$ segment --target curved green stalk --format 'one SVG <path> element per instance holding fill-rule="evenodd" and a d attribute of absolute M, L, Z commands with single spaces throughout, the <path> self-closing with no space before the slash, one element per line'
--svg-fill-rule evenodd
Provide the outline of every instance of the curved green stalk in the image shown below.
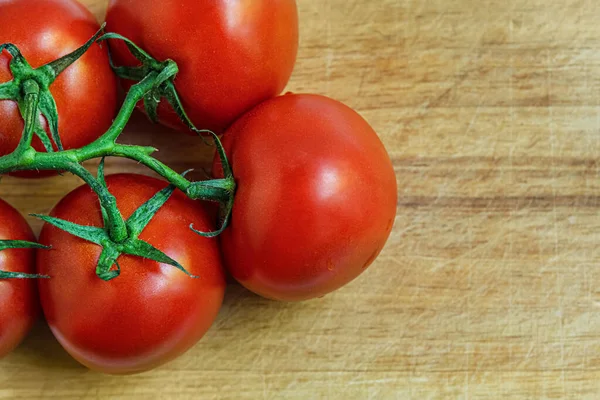
<path fill-rule="evenodd" d="M 108 280 L 118 277 L 120 269 L 116 260 L 120 254 L 136 255 L 174 266 L 187 273 L 183 267 L 156 248 L 137 238 L 141 231 L 177 187 L 190 198 L 217 202 L 221 203 L 222 225 L 216 232 L 203 233 L 190 227 L 193 231 L 205 237 L 216 237 L 226 228 L 231 215 L 236 184 L 220 140 L 214 133 L 197 129 L 186 114 L 173 83 L 179 67 L 171 60 L 159 62 L 126 38 L 113 34 L 107 34 L 99 38 L 101 30 L 83 46 L 67 56 L 36 69 L 29 65 L 16 46 L 10 44 L 0 45 L 0 51 L 6 49 L 13 58 L 9 64 L 14 80 L 0 85 L 0 100 L 12 100 L 17 102 L 25 122 L 24 132 L 19 144 L 13 153 L 0 158 L 0 174 L 30 170 L 68 171 L 79 177 L 94 190 L 99 200 L 105 224 L 103 228 L 84 227 L 50 217 L 37 216 L 45 221 L 77 236 L 103 246 L 103 251 L 97 267 L 97 274 L 101 279 Z M 108 131 L 95 141 L 79 149 L 64 150 L 58 133 L 58 115 L 50 87 L 59 74 L 83 55 L 95 42 L 109 39 L 124 40 L 134 56 L 142 62 L 142 67 L 128 68 L 111 65 L 119 77 L 140 81 L 131 87 L 119 112 Z M 158 104 L 162 99 L 166 99 L 189 128 L 200 135 L 209 133 L 213 136 L 225 175 L 223 179 L 195 182 L 189 180 L 152 156 L 157 150 L 151 147 L 124 145 L 117 142 L 138 103 L 143 100 L 150 117 L 155 121 Z M 126 222 L 117 206 L 115 197 L 109 191 L 104 180 L 104 157 L 120 157 L 135 160 L 156 172 L 170 182 L 171 186 L 152 198 Z M 82 166 L 83 162 L 102 157 L 97 178 Z M 38 152 L 31 146 L 34 133 L 42 142 L 47 152 Z M 39 123 L 40 114 L 48 121 L 50 136 L 44 131 Z M 0 277 L 25 277 L 26 274 L 12 274 L 2 273 Z M 8 245 L 9 241 L 0 241 L 0 251 L 3 244 Z"/>

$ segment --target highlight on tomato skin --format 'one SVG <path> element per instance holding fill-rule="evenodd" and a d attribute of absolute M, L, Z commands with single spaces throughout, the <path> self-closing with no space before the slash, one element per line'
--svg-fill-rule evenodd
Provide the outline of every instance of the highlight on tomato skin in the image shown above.
<path fill-rule="evenodd" d="M 286 301 L 300 301 L 323 296 L 346 285 L 366 270 L 381 252 L 392 230 L 397 208 L 397 186 L 395 173 L 388 153 L 372 127 L 357 113 L 341 103 L 323 96 L 302 94 L 288 94 L 263 103 L 239 119 L 224 135 L 223 144 L 228 155 L 238 187 L 230 227 L 220 236 L 225 265 L 235 279 L 251 291 L 271 299 Z M 215 158 L 214 177 L 222 177 L 220 162 Z"/>
<path fill-rule="evenodd" d="M 40 311 L 36 282 L 28 279 L 0 279 L 0 329 L 0 359 L 7 355 L 17 347 L 29 332 L 37 319 Z M 35 240 L 34 234 L 27 222 L 20 213 L 0 198 L 0 240 L 22 240 L 31 242 Z M 35 249 L 8 249 L 0 252 L 0 271 L 26 273 L 31 274 L 35 273 Z"/>
<path fill-rule="evenodd" d="M 53 277 L 39 282 L 41 303 L 48 323 L 55 336 L 68 353 L 88 368 L 109 374 L 127 374 L 143 372 L 160 366 L 182 355 L 202 338 L 214 322 L 222 304 L 226 285 L 218 241 L 201 237 L 189 229 L 190 224 L 204 231 L 214 230 L 215 226 L 212 216 L 201 202 L 190 200 L 181 192 L 175 192 L 144 229 L 139 237 L 177 261 L 198 278 L 192 278 L 174 267 L 138 257 L 123 255 L 117 259 L 121 275 L 107 282 L 97 278 L 95 268 L 101 252 L 100 246 L 87 242 L 48 224 L 44 225 L 40 237 L 40 243 L 52 246 L 52 250 L 38 252 L 37 271 Z M 167 186 L 166 182 L 145 176 L 130 174 L 106 176 L 106 182 L 124 218 L 129 218 L 135 210 Z M 88 186 L 82 186 L 67 195 L 51 212 L 51 216 L 83 225 L 102 227 L 103 221 L 97 197 Z"/>
<path fill-rule="evenodd" d="M 244 113 L 260 103 L 281 93 L 290 79 L 296 60 L 299 42 L 298 12 L 295 0 L 111 0 L 106 19 L 108 31 L 120 34 L 130 39 L 159 61 L 174 60 L 180 68 L 174 83 L 187 113 L 196 127 L 221 133 Z M 158 108 L 159 120 L 164 124 L 188 133 L 192 133 L 179 119 L 167 101 L 162 101 Z M 135 66 L 140 64 L 121 41 L 110 40 L 111 52 L 117 65 Z M 124 81 L 127 90 L 133 82 Z"/>
<path fill-rule="evenodd" d="M 79 48 L 99 30 L 100 26 L 91 12 L 76 0 L 5 0 L 0 3 L 0 44 L 13 43 L 19 48 L 25 58 L 33 68 L 40 67 L 61 57 Z M 107 47 L 94 44 L 85 55 L 62 73 L 50 87 L 58 112 L 58 127 L 62 143 L 65 149 L 80 148 L 92 142 L 99 137 L 110 127 L 117 108 L 117 80 L 110 67 Z M 22 136 L 24 124 L 16 102 L 9 100 L 0 100 L 0 119 L 2 126 L 0 133 L 0 157 L 9 154 L 15 150 Z M 0 84 L 14 79 L 8 65 L 11 58 L 5 50 L 0 55 Z M 12 174 L 19 177 L 36 178 L 57 175 L 53 172 L 26 171 Z M 34 137 L 33 145 L 37 151 L 45 151 L 40 138 Z M 46 120 L 41 118 L 42 126 L 48 131 Z"/>

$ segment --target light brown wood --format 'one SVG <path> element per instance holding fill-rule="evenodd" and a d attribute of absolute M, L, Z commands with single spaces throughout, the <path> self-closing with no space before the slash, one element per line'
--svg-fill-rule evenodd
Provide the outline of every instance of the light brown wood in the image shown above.
<path fill-rule="evenodd" d="M 289 90 L 322 93 L 343 101 L 359 110 L 376 128 L 391 153 L 398 178 L 400 198 L 395 228 L 386 250 L 368 272 L 346 288 L 322 299 L 300 304 L 279 304 L 260 299 L 235 286 L 230 287 L 221 315 L 209 334 L 186 356 L 156 371 L 132 377 L 108 377 L 87 371 L 69 358 L 42 324 L 15 353 L 0 362 L 0 397 L 14 399 L 149 399 L 154 398 L 197 399 L 596 399 L 600 397 L 600 211 L 600 7 L 595 0 L 427 0 L 299 0 L 302 28 L 300 58 Z M 137 116 L 126 140 L 159 146 L 162 159 L 180 170 L 207 165 L 209 155 L 195 140 L 152 127 Z M 0 195 L 26 212 L 47 212 L 60 197 L 80 183 L 68 176 L 41 181 L 2 180 Z M 129 162 L 110 161 L 109 172 L 145 170 Z M 86 0 L 100 19 L 105 7 L 105 0 Z"/>

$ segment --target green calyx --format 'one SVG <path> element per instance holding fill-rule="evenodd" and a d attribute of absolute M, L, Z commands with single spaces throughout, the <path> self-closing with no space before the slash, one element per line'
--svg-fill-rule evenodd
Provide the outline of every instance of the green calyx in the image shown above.
<path fill-rule="evenodd" d="M 193 183 L 187 191 L 187 195 L 193 199 L 215 200 L 219 202 L 220 206 L 219 214 L 221 222 L 221 226 L 216 232 L 202 232 L 194 229 L 193 224 L 190 227 L 191 230 L 204 237 L 211 238 L 221 235 L 228 226 L 231 218 L 235 198 L 236 184 L 232 169 L 230 165 L 223 146 L 217 135 L 213 132 L 208 131 L 213 137 L 221 164 L 224 177 L 225 178 Z"/>
<path fill-rule="evenodd" d="M 0 251 L 11 249 L 49 249 L 49 247 L 36 243 L 32 242 L 15 240 L 4 240 L 0 242 Z M 30 274 L 15 272 L 9 272 L 0 270 L 0 280 L 9 279 L 45 279 L 49 278 L 48 276 L 35 274 Z"/>
<path fill-rule="evenodd" d="M 0 84 L 0 100 L 12 100 L 17 102 L 23 118 L 27 121 L 28 115 L 28 102 L 27 98 L 33 95 L 37 96 L 35 110 L 35 118 L 33 131 L 43 144 L 47 152 L 54 152 L 53 141 L 58 151 L 62 151 L 63 147 L 58 130 L 58 113 L 56 104 L 50 90 L 50 86 L 64 70 L 83 56 L 101 34 L 102 28 L 84 46 L 61 58 L 36 69 L 32 68 L 16 46 L 12 44 L 0 45 L 0 52 L 5 49 L 12 57 L 9 66 L 14 79 L 6 83 Z M 47 121 L 52 142 L 38 119 L 39 114 L 43 116 Z"/>
<path fill-rule="evenodd" d="M 146 113 L 153 123 L 158 123 L 158 117 L 157 110 L 162 99 L 166 99 L 181 120 L 191 130 L 199 134 L 211 133 L 205 130 L 199 130 L 192 122 L 185 111 L 173 81 L 179 71 L 177 64 L 172 60 L 158 61 L 130 40 L 118 34 L 112 33 L 108 33 L 97 39 L 100 41 L 111 39 L 116 39 L 124 41 L 131 53 L 142 65 L 134 67 L 115 66 L 111 58 L 111 65 L 116 75 L 123 79 L 139 82 L 143 80 L 151 74 L 156 74 L 156 79 L 154 87 L 144 97 L 144 105 Z"/>
<path fill-rule="evenodd" d="M 128 234 L 126 239 L 121 242 L 115 242 L 110 236 L 106 228 L 108 220 L 105 208 L 101 205 L 101 209 L 105 227 L 84 226 L 50 216 L 38 215 L 33 215 L 50 224 L 75 236 L 103 247 L 96 269 L 96 275 L 104 281 L 109 281 L 119 276 L 121 271 L 117 260 L 122 254 L 137 256 L 175 267 L 190 276 L 194 277 L 180 264 L 155 247 L 138 238 L 154 216 L 173 194 L 175 188 L 172 184 L 158 193 L 137 209 L 125 223 Z M 104 160 L 101 161 L 98 180 L 106 187 L 104 179 Z"/>
<path fill-rule="evenodd" d="M 192 199 L 216 202 L 220 204 L 222 224 L 216 232 L 202 232 L 190 227 L 196 233 L 208 238 L 218 236 L 227 228 L 233 208 L 236 185 L 227 157 L 218 136 L 210 131 L 197 129 L 186 114 L 174 84 L 174 79 L 178 72 L 177 64 L 170 60 L 159 62 L 126 38 L 112 33 L 101 36 L 102 29 L 80 48 L 67 56 L 36 69 L 29 65 L 16 46 L 9 44 L 0 45 L 0 51 L 7 50 L 12 57 L 10 65 L 14 80 L 0 85 L 0 100 L 12 100 L 17 102 L 24 120 L 24 131 L 19 145 L 13 153 L 0 158 L 0 174 L 18 171 L 39 170 L 67 171 L 80 177 L 98 195 L 104 223 L 103 227 L 86 227 L 48 216 L 35 215 L 46 222 L 103 248 L 97 267 L 97 275 L 107 282 L 119 276 L 120 270 L 117 260 L 123 254 L 137 256 L 173 266 L 191 276 L 179 263 L 148 243 L 139 239 L 139 235 L 176 189 L 180 190 Z M 96 41 L 100 42 L 108 39 L 123 40 L 131 52 L 142 64 L 138 67 L 117 67 L 110 63 L 118 77 L 137 81 L 129 91 L 119 112 L 110 128 L 99 139 L 79 149 L 64 150 L 58 130 L 58 114 L 55 102 L 50 92 L 50 87 L 58 75 L 83 55 Z M 117 140 L 122 133 L 138 102 L 143 100 L 150 119 L 156 122 L 158 105 L 165 98 L 184 123 L 204 140 L 205 133 L 212 135 L 224 172 L 224 178 L 206 181 L 194 182 L 152 157 L 156 149 L 148 147 L 118 144 Z M 134 160 L 162 176 L 172 185 L 158 193 L 125 222 L 114 197 L 108 189 L 104 177 L 104 157 L 120 157 Z M 82 166 L 83 162 L 102 157 L 97 177 Z M 44 145 L 46 152 L 38 152 L 32 146 L 33 135 L 37 135 Z M 50 135 L 47 135 L 40 123 L 40 114 L 48 123 Z M 8 273 L 1 273 L 0 278 L 6 278 Z"/>

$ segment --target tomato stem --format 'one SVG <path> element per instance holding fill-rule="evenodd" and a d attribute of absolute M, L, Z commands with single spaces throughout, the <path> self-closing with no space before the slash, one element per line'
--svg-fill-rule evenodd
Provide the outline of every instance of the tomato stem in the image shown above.
<path fill-rule="evenodd" d="M 23 157 L 27 150 L 31 148 L 31 144 L 33 137 L 34 130 L 37 119 L 37 113 L 39 101 L 39 97 L 40 89 L 38 84 L 33 80 L 27 80 L 24 85 L 25 96 L 24 103 L 24 122 L 25 120 L 23 136 L 14 154 L 16 158 Z"/>
<path fill-rule="evenodd" d="M 180 100 L 173 81 L 179 70 L 176 63 L 171 60 L 161 61 L 156 60 L 128 39 L 116 34 L 109 33 L 100 37 L 102 29 L 80 48 L 67 56 L 36 69 L 32 68 L 15 45 L 9 44 L 0 45 L 0 52 L 6 49 L 12 57 L 9 64 L 14 80 L 0 85 L 0 100 L 13 100 L 17 102 L 25 122 L 21 141 L 13 153 L 0 158 L 0 174 L 29 170 L 68 171 L 81 178 L 98 196 L 105 221 L 105 230 L 109 241 L 101 245 L 105 248 L 103 266 L 98 266 L 98 276 L 106 280 L 116 277 L 118 273 L 110 269 L 115 255 L 124 252 L 135 254 L 147 251 L 153 254 L 158 261 L 170 262 L 168 259 L 141 244 L 131 245 L 130 241 L 137 238 L 117 207 L 116 200 L 105 185 L 103 173 L 103 161 L 97 178 L 82 166 L 83 162 L 96 158 L 117 157 L 132 159 L 142 164 L 160 175 L 170 182 L 174 191 L 176 187 L 192 199 L 220 202 L 223 225 L 218 231 L 209 233 L 194 231 L 206 237 L 214 237 L 221 233 L 226 227 L 231 215 L 236 184 L 221 142 L 213 132 L 197 129 L 187 115 Z M 58 133 L 58 115 L 55 103 L 49 88 L 58 75 L 82 56 L 93 44 L 108 39 L 123 40 L 136 58 L 141 61 L 142 66 L 132 68 L 114 66 L 111 58 L 111 65 L 117 75 L 138 81 L 129 91 L 119 112 L 108 131 L 95 141 L 81 148 L 64 150 Z M 151 147 L 124 145 L 117 142 L 138 103 L 143 100 L 150 117 L 155 123 L 158 104 L 162 99 L 166 99 L 184 123 L 204 140 L 203 135 L 208 133 L 213 136 L 225 175 L 223 179 L 200 182 L 192 182 L 152 156 L 156 149 Z M 38 136 L 44 145 L 46 152 L 38 152 L 31 146 L 34 133 Z M 39 122 L 40 113 L 48 122 L 51 140 Z M 62 224 L 60 228 L 76 235 L 82 233 L 76 227 Z M 119 245 L 119 249 L 107 247 Z M 50 223 L 51 219 L 43 219 Z"/>

